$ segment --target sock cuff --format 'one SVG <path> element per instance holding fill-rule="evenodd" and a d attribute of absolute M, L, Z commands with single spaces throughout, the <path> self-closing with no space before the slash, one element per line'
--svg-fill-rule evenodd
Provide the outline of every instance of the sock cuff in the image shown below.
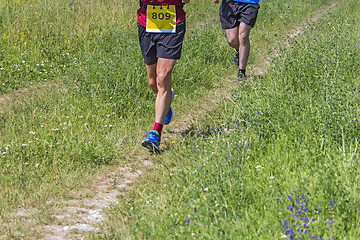
<path fill-rule="evenodd" d="M 154 125 L 153 130 L 157 131 L 160 136 L 161 136 L 161 133 L 163 126 L 164 125 L 157 122 L 155 122 Z"/>

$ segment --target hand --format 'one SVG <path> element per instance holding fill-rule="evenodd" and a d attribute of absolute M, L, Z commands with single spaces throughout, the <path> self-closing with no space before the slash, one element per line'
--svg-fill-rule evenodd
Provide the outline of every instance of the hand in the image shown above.
<path fill-rule="evenodd" d="M 190 2 L 190 0 L 182 0 L 182 3 L 185 4 Z"/>
<path fill-rule="evenodd" d="M 219 3 L 219 0 L 213 0 L 214 3 Z"/>

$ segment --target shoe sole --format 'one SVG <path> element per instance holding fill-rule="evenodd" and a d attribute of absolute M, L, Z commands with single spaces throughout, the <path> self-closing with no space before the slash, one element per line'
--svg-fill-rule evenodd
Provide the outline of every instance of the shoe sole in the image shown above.
<path fill-rule="evenodd" d="M 239 66 L 239 55 L 235 56 L 237 55 L 234 55 L 233 60 L 234 65 Z"/>
<path fill-rule="evenodd" d="M 154 152 L 158 154 L 160 153 L 160 150 L 152 143 L 148 140 L 147 141 L 143 141 L 142 144 L 142 146 L 150 150 L 150 152 Z"/>
<path fill-rule="evenodd" d="M 173 118 L 174 114 L 173 110 L 171 108 L 170 106 L 169 112 L 171 109 L 172 111 L 172 115 L 170 120 L 168 122 L 164 122 L 164 125 L 166 125 L 170 124 Z M 171 89 L 172 95 L 171 104 L 174 98 L 174 93 L 173 89 Z"/>
<path fill-rule="evenodd" d="M 243 83 L 247 81 L 247 78 L 238 78 L 237 81 L 239 83 Z"/>
<path fill-rule="evenodd" d="M 169 112 L 172 111 L 171 117 L 169 121 L 168 122 L 164 122 L 164 125 L 166 125 L 170 124 L 173 118 L 174 114 L 174 113 L 171 107 L 170 106 Z"/>

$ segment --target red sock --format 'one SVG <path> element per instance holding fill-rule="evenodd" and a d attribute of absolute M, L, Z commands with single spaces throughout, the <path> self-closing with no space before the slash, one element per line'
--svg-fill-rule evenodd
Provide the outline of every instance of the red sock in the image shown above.
<path fill-rule="evenodd" d="M 161 137 L 161 133 L 163 126 L 164 125 L 156 122 L 154 124 L 153 130 L 156 130 L 159 134 Z"/>

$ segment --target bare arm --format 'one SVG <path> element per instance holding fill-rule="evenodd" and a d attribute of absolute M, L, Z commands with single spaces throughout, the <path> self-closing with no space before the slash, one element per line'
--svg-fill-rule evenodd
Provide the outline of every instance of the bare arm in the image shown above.
<path fill-rule="evenodd" d="M 189 0 L 182 0 L 182 3 L 185 4 L 189 3 L 191 1 Z"/>

